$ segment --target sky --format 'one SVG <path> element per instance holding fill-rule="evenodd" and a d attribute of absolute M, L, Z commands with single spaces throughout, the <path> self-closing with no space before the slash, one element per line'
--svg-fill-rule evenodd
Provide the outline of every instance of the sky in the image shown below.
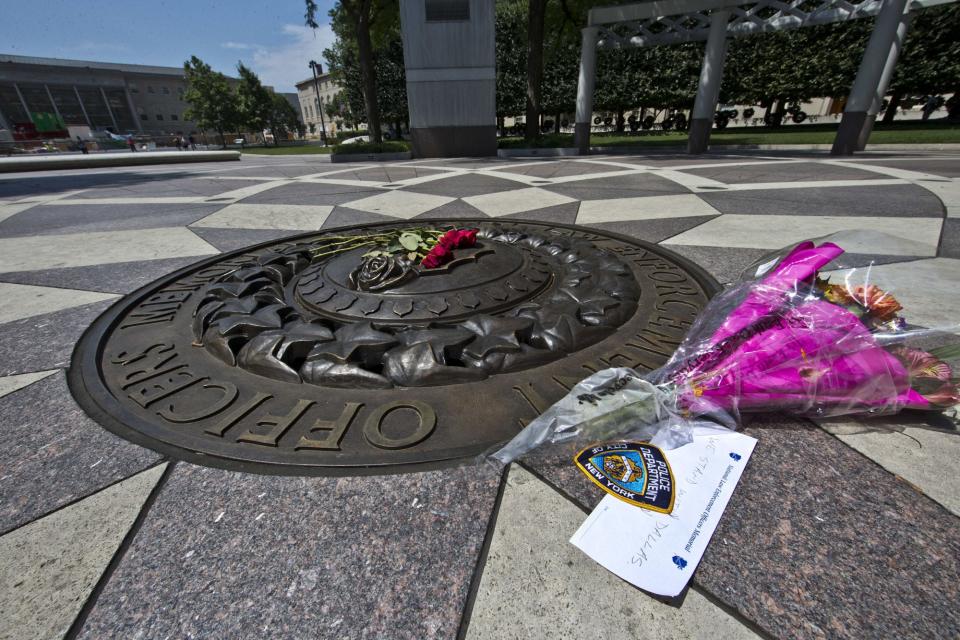
<path fill-rule="evenodd" d="M 16 2 L 16 10 L 6 11 L 0 23 L 0 53 L 109 62 L 171 66 L 180 66 L 194 54 L 219 71 L 236 77 L 236 62 L 241 61 L 255 71 L 264 83 L 281 92 L 295 92 L 295 83 L 311 77 L 308 61 L 313 58 L 327 67 L 321 53 L 334 42 L 327 15 L 335 0 L 318 0 L 320 29 L 314 30 L 303 25 L 304 0 L 34 0 L 30 2 Z"/>

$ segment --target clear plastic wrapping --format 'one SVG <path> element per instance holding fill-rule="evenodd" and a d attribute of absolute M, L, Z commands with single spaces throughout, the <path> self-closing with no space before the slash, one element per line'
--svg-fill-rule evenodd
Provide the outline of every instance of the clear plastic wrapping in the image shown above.
<path fill-rule="evenodd" d="M 928 327 L 911 324 L 910 309 L 903 309 L 894 289 L 878 278 L 874 260 L 867 255 L 874 246 L 876 252 L 910 255 L 913 242 L 871 232 L 845 232 L 813 241 L 806 241 L 767 256 L 744 271 L 744 277 L 711 300 L 665 367 L 646 373 L 623 368 L 602 370 L 586 378 L 491 457 L 505 464 L 540 446 L 578 441 L 593 442 L 624 438 L 646 440 L 667 449 L 690 442 L 690 425 L 707 421 L 734 429 L 744 412 L 772 411 L 814 417 L 860 414 L 891 414 L 906 409 L 939 410 L 959 403 L 956 365 L 960 364 L 959 325 Z M 858 253 L 844 253 L 845 245 Z"/>

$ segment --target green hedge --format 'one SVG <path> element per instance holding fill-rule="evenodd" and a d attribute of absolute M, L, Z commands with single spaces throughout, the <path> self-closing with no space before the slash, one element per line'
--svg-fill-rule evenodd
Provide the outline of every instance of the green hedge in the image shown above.
<path fill-rule="evenodd" d="M 408 143 L 401 141 L 386 141 L 380 144 L 370 143 L 357 143 L 336 145 L 333 149 L 333 154 L 360 154 L 383 153 L 393 153 L 409 151 L 410 147 Z"/>

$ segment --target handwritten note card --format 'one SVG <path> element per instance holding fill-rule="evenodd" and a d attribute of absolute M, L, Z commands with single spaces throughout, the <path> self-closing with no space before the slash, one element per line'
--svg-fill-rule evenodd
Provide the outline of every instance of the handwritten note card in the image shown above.
<path fill-rule="evenodd" d="M 673 511 L 669 514 L 658 513 L 629 504 L 609 495 L 605 497 L 569 541 L 597 562 L 623 579 L 646 591 L 668 597 L 679 595 L 693 574 L 710 540 L 756 444 L 756 439 L 738 433 L 695 426 L 693 443 L 665 452 L 675 477 L 677 492 Z"/>

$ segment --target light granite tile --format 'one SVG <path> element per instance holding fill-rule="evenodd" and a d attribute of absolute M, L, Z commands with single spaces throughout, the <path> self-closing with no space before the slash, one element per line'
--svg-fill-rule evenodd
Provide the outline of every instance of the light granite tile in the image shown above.
<path fill-rule="evenodd" d="M 29 317 L 58 311 L 69 308 L 117 298 L 116 294 L 70 289 L 0 282 L 0 300 L 7 301 L 0 306 L 0 324 Z"/>

